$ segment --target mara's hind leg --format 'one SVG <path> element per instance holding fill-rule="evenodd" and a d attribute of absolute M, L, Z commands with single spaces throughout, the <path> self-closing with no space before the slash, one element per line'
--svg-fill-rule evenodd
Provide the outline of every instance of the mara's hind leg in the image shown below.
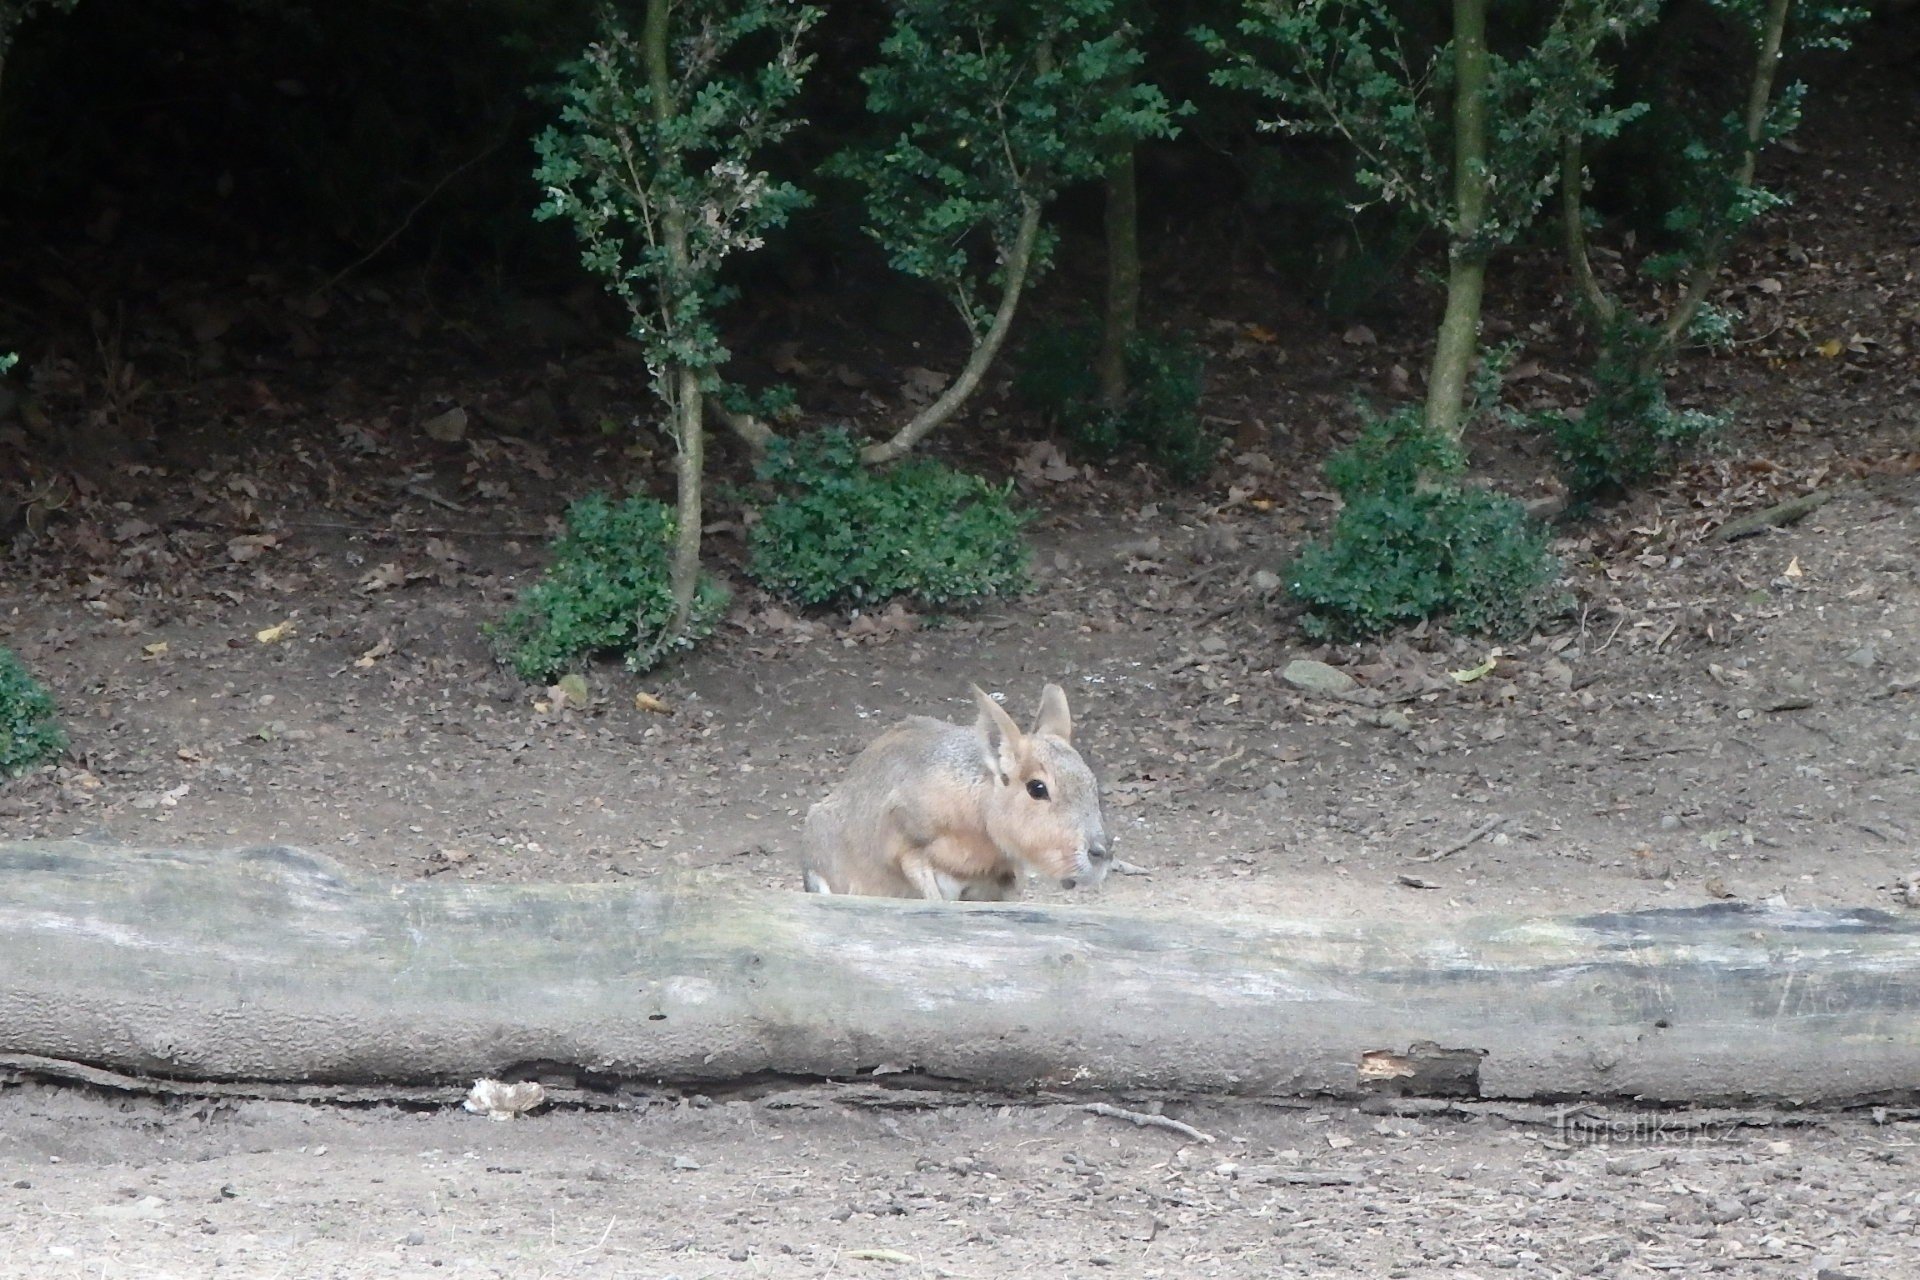
<path fill-rule="evenodd" d="M 987 878 L 970 881 L 960 895 L 962 901 L 994 902 L 1005 901 L 1016 896 L 1018 885 L 1018 875 L 1011 867 L 1003 868 Z"/>
<path fill-rule="evenodd" d="M 835 865 L 835 852 L 840 836 L 839 823 L 835 821 L 828 802 L 821 802 L 811 807 L 803 826 L 801 867 L 805 892 L 831 895 L 835 891 L 829 877 Z"/>

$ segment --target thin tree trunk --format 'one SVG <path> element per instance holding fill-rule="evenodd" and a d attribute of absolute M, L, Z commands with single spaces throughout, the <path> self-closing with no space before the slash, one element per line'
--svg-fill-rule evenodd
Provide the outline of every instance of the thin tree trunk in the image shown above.
<path fill-rule="evenodd" d="M 689 621 L 699 583 L 703 518 L 704 398 L 696 371 L 681 364 L 665 371 L 672 392 L 669 403 L 676 454 L 677 525 L 670 571 L 673 613 L 665 633 L 656 641 L 655 656 L 683 634 Z M 656 123 L 672 119 L 676 111 L 668 56 L 669 26 L 672 0 L 648 0 L 644 40 L 651 105 Z M 670 204 L 661 214 L 662 239 L 668 261 L 661 302 L 666 331 L 677 331 L 677 300 L 691 272 L 686 211 Z"/>
<path fill-rule="evenodd" d="M 1584 179 L 1583 140 L 1576 130 L 1568 138 L 1563 151 L 1561 180 L 1562 216 L 1565 248 L 1575 285 L 1586 308 L 1601 325 L 1611 324 L 1617 313 L 1616 305 L 1599 281 L 1593 269 L 1586 239 L 1584 220 Z"/>
<path fill-rule="evenodd" d="M 675 372 L 678 382 L 675 410 L 677 516 L 674 551 L 669 576 L 675 612 L 660 642 L 663 647 L 683 635 L 690 619 L 701 576 L 701 550 L 704 521 L 703 504 L 704 445 L 703 394 L 695 371 L 682 367 Z"/>
<path fill-rule="evenodd" d="M 1115 157 L 1106 177 L 1105 233 L 1107 253 L 1106 297 L 1101 346 L 1096 362 L 1100 400 L 1105 409 L 1118 410 L 1128 395 L 1127 354 L 1138 325 L 1141 272 L 1139 255 L 1136 174 L 1134 148 L 1130 140 L 1116 144 Z"/>
<path fill-rule="evenodd" d="M 1425 418 L 1428 427 L 1458 441 L 1463 433 L 1468 380 L 1477 349 L 1488 252 L 1483 235 L 1488 196 L 1486 132 L 1489 65 L 1485 35 L 1488 0 L 1453 0 L 1456 75 L 1454 113 L 1454 187 L 1455 221 L 1450 239 L 1447 302 L 1431 368 Z"/>
<path fill-rule="evenodd" d="M 1770 0 L 1761 35 L 1743 123 L 1746 147 L 1735 177 L 1740 187 L 1750 186 L 1755 175 L 1761 141 L 1781 54 L 1785 27 L 1794 0 Z M 1644 361 L 1649 368 L 1659 363 L 1692 325 L 1718 275 L 1731 243 L 1728 234 L 1715 235 L 1691 269 L 1682 298 L 1661 328 L 1660 337 Z"/>
<path fill-rule="evenodd" d="M 1041 223 L 1042 209 L 1037 200 L 1027 198 L 1013 244 L 1008 251 L 1002 294 L 994 316 L 986 332 L 978 336 L 966 365 L 945 391 L 890 438 L 862 449 L 862 460 L 870 465 L 888 463 L 905 454 L 926 436 L 949 420 L 974 392 L 1003 345 L 1017 310 Z"/>

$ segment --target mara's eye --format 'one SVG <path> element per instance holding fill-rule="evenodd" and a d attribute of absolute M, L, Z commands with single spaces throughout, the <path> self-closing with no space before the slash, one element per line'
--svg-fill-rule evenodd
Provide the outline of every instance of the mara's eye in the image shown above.
<path fill-rule="evenodd" d="M 1048 800 L 1049 792 L 1045 782 L 1035 778 L 1027 783 L 1026 790 L 1031 797 L 1037 800 Z"/>

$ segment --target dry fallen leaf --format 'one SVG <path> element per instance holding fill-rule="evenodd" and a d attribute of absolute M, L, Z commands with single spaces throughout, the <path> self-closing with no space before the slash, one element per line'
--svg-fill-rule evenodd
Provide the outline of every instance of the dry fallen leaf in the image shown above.
<path fill-rule="evenodd" d="M 634 696 L 635 709 L 653 714 L 670 716 L 674 714 L 674 709 L 657 697 L 644 691 L 637 691 Z"/>
<path fill-rule="evenodd" d="M 371 593 L 403 586 L 407 579 L 406 572 L 397 562 L 385 562 L 360 577 L 356 585 L 359 590 Z"/>
<path fill-rule="evenodd" d="M 379 660 L 393 653 L 396 649 L 390 637 L 383 637 L 379 642 L 365 651 L 355 660 L 354 665 L 359 668 L 370 668 Z"/>
<path fill-rule="evenodd" d="M 1449 672 L 1450 677 L 1459 684 L 1466 684 L 1479 680 L 1494 671 L 1502 654 L 1502 650 L 1497 647 L 1489 651 L 1488 657 L 1480 664 L 1468 669 Z"/>
<path fill-rule="evenodd" d="M 484 1114 L 491 1120 L 502 1122 L 510 1121 L 545 1102 L 545 1089 L 537 1080 L 510 1084 L 495 1080 L 482 1078 L 476 1080 L 463 1103 L 463 1109 L 476 1114 Z"/>
<path fill-rule="evenodd" d="M 465 437 L 469 417 L 463 407 L 455 406 L 422 422 L 421 427 L 424 433 L 434 440 L 445 443 L 456 443 Z"/>
<path fill-rule="evenodd" d="M 259 631 L 255 633 L 256 640 L 262 644 L 272 644 L 277 643 L 289 637 L 292 633 L 294 621 L 290 619 L 279 624 Z"/>
<path fill-rule="evenodd" d="M 1799 578 L 1805 575 L 1797 556 L 1791 558 L 1790 563 L 1784 571 L 1783 576 L 1791 578 Z"/>
<path fill-rule="evenodd" d="M 278 544 L 279 538 L 274 534 L 240 535 L 229 540 L 226 547 L 230 559 L 236 563 L 247 563 L 259 557 L 264 551 Z"/>
<path fill-rule="evenodd" d="M 1828 358 L 1837 358 L 1845 348 L 1843 342 L 1836 337 L 1819 344 L 1816 350 L 1822 356 Z"/>
<path fill-rule="evenodd" d="M 1058 446 L 1050 441 L 1039 441 L 1026 449 L 1015 464 L 1015 468 L 1023 478 L 1033 482 L 1064 483 L 1081 477 L 1080 469 L 1067 463 Z"/>
<path fill-rule="evenodd" d="M 584 706 L 589 700 L 589 691 L 585 678 L 576 671 L 562 676 L 557 682 L 546 690 L 552 708 L 557 710 L 572 706 Z"/>
<path fill-rule="evenodd" d="M 929 403 L 943 391 L 949 380 L 948 374 L 919 366 L 909 366 L 902 370 L 903 382 L 901 390 L 902 399 L 911 406 L 920 406 Z"/>
<path fill-rule="evenodd" d="M 152 660 L 169 652 L 169 642 L 162 641 L 147 644 L 143 646 L 142 651 L 145 660 Z"/>

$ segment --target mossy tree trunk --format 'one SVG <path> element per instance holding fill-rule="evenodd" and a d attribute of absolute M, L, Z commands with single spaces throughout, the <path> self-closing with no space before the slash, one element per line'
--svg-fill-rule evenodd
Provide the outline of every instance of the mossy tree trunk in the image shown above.
<path fill-rule="evenodd" d="M 1457 441 L 1464 432 L 1468 385 L 1477 350 L 1488 253 L 1485 231 L 1490 179 L 1487 167 L 1487 132 L 1489 63 L 1486 39 L 1487 0 L 1453 0 L 1456 85 L 1453 115 L 1454 218 L 1449 240 L 1447 300 L 1430 372 L 1425 418 L 1427 427 Z"/>
<path fill-rule="evenodd" d="M 676 449 L 677 521 L 670 576 L 674 607 L 672 619 L 657 644 L 664 649 L 685 633 L 699 585 L 703 526 L 704 435 L 704 398 L 697 370 L 681 365 L 667 368 L 662 377 Z M 668 49 L 672 0 L 648 0 L 643 42 L 651 107 L 657 122 L 671 121 L 677 110 Z M 677 328 L 678 310 L 691 282 L 687 210 L 671 205 L 662 211 L 660 226 L 668 266 L 660 300 L 664 330 L 672 332 Z M 646 620 L 640 619 L 640 635 L 646 635 Z"/>

